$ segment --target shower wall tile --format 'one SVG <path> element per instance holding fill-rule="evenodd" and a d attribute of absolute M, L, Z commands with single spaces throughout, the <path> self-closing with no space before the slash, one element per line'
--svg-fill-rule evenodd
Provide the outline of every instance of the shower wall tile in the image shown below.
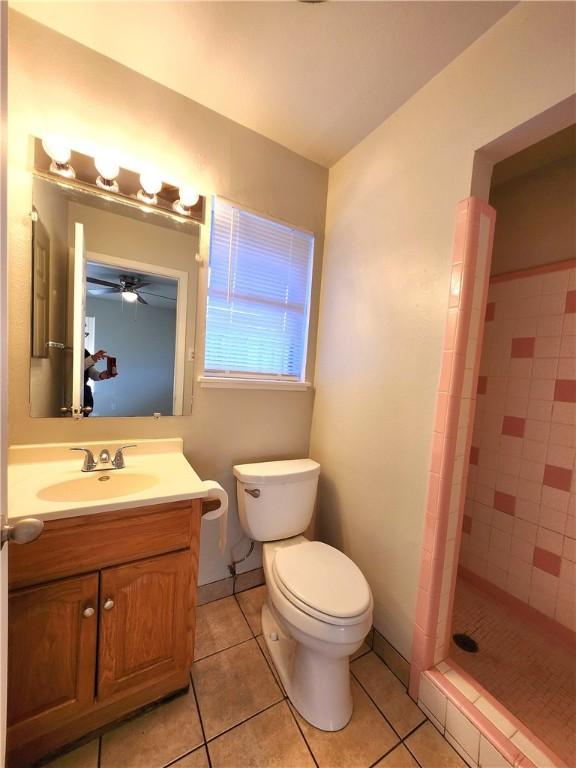
<path fill-rule="evenodd" d="M 573 261 L 560 270 L 556 264 L 549 272 L 523 276 L 499 276 L 490 282 L 484 327 L 484 338 L 477 388 L 477 399 L 465 507 L 460 564 L 471 572 L 496 585 L 565 626 L 576 631 L 576 373 L 576 268 Z"/>

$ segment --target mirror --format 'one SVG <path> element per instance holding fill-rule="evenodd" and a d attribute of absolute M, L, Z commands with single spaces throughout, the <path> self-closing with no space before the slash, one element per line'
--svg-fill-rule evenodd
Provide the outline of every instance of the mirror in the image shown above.
<path fill-rule="evenodd" d="M 70 417 L 75 406 L 79 417 L 179 415 L 190 412 L 193 384 L 193 357 L 198 264 L 195 259 L 199 246 L 199 223 L 192 221 L 180 222 L 146 207 L 127 206 L 103 194 L 94 193 L 36 175 L 33 182 L 32 297 L 30 396 L 32 417 Z"/>

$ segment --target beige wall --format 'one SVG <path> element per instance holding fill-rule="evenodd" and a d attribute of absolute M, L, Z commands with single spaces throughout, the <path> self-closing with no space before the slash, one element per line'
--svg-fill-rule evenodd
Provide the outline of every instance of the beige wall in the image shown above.
<path fill-rule="evenodd" d="M 330 170 L 316 381 L 317 385 L 310 454 L 323 465 L 320 498 L 320 531 L 326 540 L 343 548 L 364 571 L 374 592 L 376 627 L 408 658 L 410 654 L 425 507 L 435 395 L 438 382 L 442 340 L 447 304 L 456 203 L 470 194 L 475 151 L 574 93 L 574 8 L 573 4 L 524 3 L 515 8 Z"/>
<path fill-rule="evenodd" d="M 192 416 L 149 419 L 31 420 L 28 393 L 29 368 L 30 226 L 31 186 L 29 136 L 56 132 L 71 135 L 80 151 L 89 151 L 94 144 L 117 148 L 124 166 L 139 168 L 144 161 L 163 169 L 166 181 L 177 181 L 192 176 L 205 194 L 215 192 L 249 207 L 314 231 L 317 236 L 309 369 L 312 373 L 328 172 L 321 167 L 114 62 L 59 35 L 12 11 L 10 23 L 9 226 L 10 279 L 10 442 L 71 441 L 86 445 L 90 440 L 182 436 L 186 455 L 202 478 L 219 480 L 230 493 L 232 513 L 229 532 L 231 545 L 241 538 L 236 512 L 235 488 L 230 467 L 237 462 L 307 455 L 313 394 L 299 391 L 282 392 L 196 389 Z M 218 554 L 216 524 L 203 524 L 200 583 L 227 577 L 227 558 Z M 258 552 L 243 566 L 250 569 L 260 564 Z"/>
<path fill-rule="evenodd" d="M 497 186 L 490 191 L 490 202 L 498 214 L 495 235 L 491 274 L 500 274 L 573 258 L 576 238 L 576 157 L 572 155 L 558 160 L 543 167 Z"/>

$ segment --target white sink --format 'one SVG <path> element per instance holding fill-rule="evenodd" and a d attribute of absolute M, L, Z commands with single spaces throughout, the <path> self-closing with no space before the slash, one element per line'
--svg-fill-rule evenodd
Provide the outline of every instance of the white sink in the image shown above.
<path fill-rule="evenodd" d="M 124 469 L 107 472 L 103 471 L 86 473 L 80 477 L 49 485 L 41 489 L 37 493 L 38 498 L 47 501 L 75 501 L 82 502 L 121 497 L 143 491 L 151 488 L 159 483 L 159 477 L 149 474 L 131 472 Z"/>
<path fill-rule="evenodd" d="M 8 519 L 31 517 L 42 519 L 54 519 L 192 499 L 218 499 L 223 514 L 227 509 L 228 498 L 225 491 L 216 481 L 202 481 L 183 455 L 183 441 L 179 438 L 155 440 L 134 440 L 89 442 L 84 447 L 91 449 L 96 458 L 105 447 L 112 455 L 119 446 L 128 443 L 138 444 L 125 453 L 126 468 L 82 472 L 82 457 L 69 451 L 71 447 L 77 447 L 80 443 L 10 446 L 8 457 Z"/>

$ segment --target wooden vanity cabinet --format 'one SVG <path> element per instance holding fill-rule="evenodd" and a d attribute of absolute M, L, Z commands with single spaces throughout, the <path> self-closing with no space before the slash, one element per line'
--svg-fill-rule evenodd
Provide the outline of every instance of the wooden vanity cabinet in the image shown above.
<path fill-rule="evenodd" d="M 9 607 L 7 764 L 11 767 L 23 766 L 155 700 L 188 686 L 193 653 L 201 501 L 193 500 L 47 522 L 41 538 L 25 546 L 11 548 L 9 560 Z"/>

